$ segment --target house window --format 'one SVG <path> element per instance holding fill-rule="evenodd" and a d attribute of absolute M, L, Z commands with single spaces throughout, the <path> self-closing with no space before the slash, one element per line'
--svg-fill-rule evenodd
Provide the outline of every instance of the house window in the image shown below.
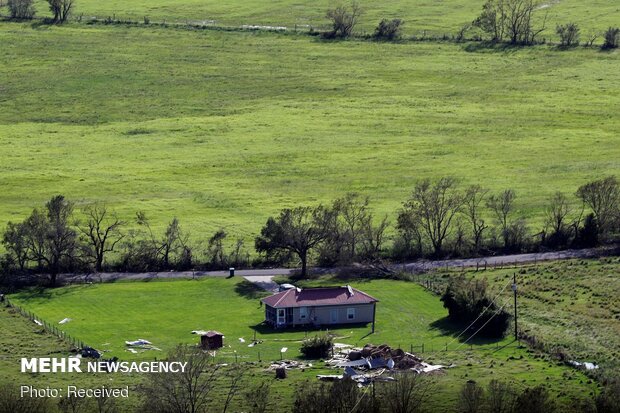
<path fill-rule="evenodd" d="M 355 318 L 355 308 L 348 308 L 347 311 L 347 319 L 350 320 L 354 320 Z"/>
<path fill-rule="evenodd" d="M 299 316 L 300 320 L 306 320 L 308 314 L 307 307 L 300 307 L 299 312 Z"/>
<path fill-rule="evenodd" d="M 277 324 L 279 325 L 286 324 L 285 309 L 277 309 Z"/>

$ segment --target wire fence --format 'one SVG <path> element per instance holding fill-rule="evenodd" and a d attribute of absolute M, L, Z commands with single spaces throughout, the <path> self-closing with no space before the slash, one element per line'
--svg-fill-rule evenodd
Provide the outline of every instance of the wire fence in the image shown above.
<path fill-rule="evenodd" d="M 53 324 L 47 322 L 32 312 L 23 308 L 20 306 L 14 303 L 6 296 L 4 299 L 6 305 L 18 312 L 24 317 L 25 317 L 42 328 L 47 332 L 65 341 L 70 344 L 75 348 L 81 349 L 82 348 L 87 347 L 86 343 L 81 340 L 71 336 Z"/>

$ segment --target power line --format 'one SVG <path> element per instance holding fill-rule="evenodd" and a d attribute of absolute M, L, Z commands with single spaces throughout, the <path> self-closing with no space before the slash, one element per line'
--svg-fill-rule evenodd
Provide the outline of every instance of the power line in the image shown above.
<path fill-rule="evenodd" d="M 466 340 L 458 346 L 455 350 L 457 350 L 462 346 L 464 345 L 470 340 L 484 328 L 488 323 L 504 309 L 505 305 L 502 305 L 486 322 L 475 332 Z"/>
<path fill-rule="evenodd" d="M 491 301 L 484 309 L 476 319 L 460 333 L 460 334 L 447 344 L 448 345 L 452 344 L 453 342 L 457 340 L 477 322 L 484 314 L 495 302 L 511 282 L 509 281 L 500 291 Z"/>

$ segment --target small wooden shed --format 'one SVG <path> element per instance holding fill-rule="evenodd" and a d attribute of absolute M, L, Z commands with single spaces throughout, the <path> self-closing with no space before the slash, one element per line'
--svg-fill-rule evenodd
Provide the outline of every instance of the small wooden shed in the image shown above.
<path fill-rule="evenodd" d="M 217 331 L 211 330 L 201 335 L 201 346 L 206 349 L 212 350 L 222 348 L 223 346 L 223 339 L 224 335 Z"/>

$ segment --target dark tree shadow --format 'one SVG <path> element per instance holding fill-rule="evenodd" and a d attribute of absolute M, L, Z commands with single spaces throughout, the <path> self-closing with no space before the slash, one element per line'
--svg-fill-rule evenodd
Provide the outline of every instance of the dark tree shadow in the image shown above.
<path fill-rule="evenodd" d="M 437 330 L 443 335 L 454 338 L 458 338 L 458 342 L 463 342 L 469 338 L 481 327 L 484 321 L 475 323 L 465 331 L 463 330 L 468 327 L 470 323 L 458 323 L 451 320 L 446 316 L 431 323 L 430 326 L 432 329 Z M 469 344 L 476 345 L 493 344 L 503 340 L 503 337 L 484 337 L 477 335 L 466 342 Z"/>
<path fill-rule="evenodd" d="M 262 298 L 269 295 L 269 293 L 257 285 L 244 279 L 244 280 L 236 284 L 234 289 L 236 293 L 245 298 L 253 300 Z"/>
<path fill-rule="evenodd" d="M 260 334 L 270 334 L 287 332 L 287 333 L 291 332 L 306 333 L 310 336 L 324 332 L 331 331 L 336 328 L 361 328 L 368 327 L 370 323 L 332 324 L 317 326 L 310 325 L 280 328 L 275 328 L 264 322 L 248 327 Z"/>
<path fill-rule="evenodd" d="M 520 50 L 529 46 L 518 45 L 502 42 L 480 41 L 482 42 L 474 42 L 468 43 L 463 46 L 463 50 L 470 53 L 511 53 L 515 53 Z"/>

